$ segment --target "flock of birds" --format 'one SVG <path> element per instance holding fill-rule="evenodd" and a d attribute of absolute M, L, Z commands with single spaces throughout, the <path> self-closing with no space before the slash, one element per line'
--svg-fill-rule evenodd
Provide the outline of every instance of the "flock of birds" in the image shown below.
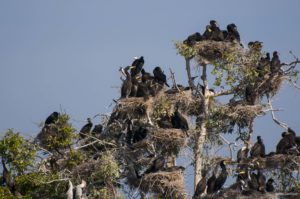
<path fill-rule="evenodd" d="M 142 97 L 147 98 L 150 96 L 155 96 L 163 87 L 165 85 L 169 87 L 166 76 L 162 70 L 159 66 L 156 66 L 153 71 L 153 75 L 145 71 L 143 67 L 145 62 L 143 56 L 139 57 L 141 58 L 135 58 L 135 59 L 131 65 L 124 68 L 120 66 L 120 71 L 125 78 L 122 85 L 121 90 L 121 98 L 138 97 Z"/>
<path fill-rule="evenodd" d="M 238 165 L 237 170 L 237 182 L 229 188 L 235 189 L 239 189 L 244 195 L 250 194 L 255 191 L 258 191 L 262 193 L 269 192 L 274 192 L 275 188 L 273 184 L 274 180 L 270 177 L 266 182 L 266 178 L 263 173 L 262 169 L 257 169 L 256 174 L 254 168 L 253 170 L 253 165 L 248 162 L 249 159 L 269 157 L 278 154 L 300 155 L 300 136 L 296 136 L 296 133 L 289 127 L 288 130 L 282 133 L 282 137 L 278 143 L 276 147 L 276 152 L 271 152 L 268 154 L 265 153 L 265 146 L 261 137 L 262 136 L 257 136 L 257 140 L 255 144 L 250 149 L 245 146 L 240 149 L 237 153 L 237 161 Z M 226 160 L 222 160 L 218 166 L 221 166 L 221 171 L 217 178 L 216 175 L 217 167 L 213 170 L 212 175 L 208 180 L 207 177 L 208 172 L 204 171 L 202 174 L 202 179 L 198 183 L 194 194 L 194 198 L 199 198 L 206 190 L 206 194 L 214 194 L 219 192 L 225 183 L 228 175 L 228 173 L 225 166 L 227 162 Z"/>

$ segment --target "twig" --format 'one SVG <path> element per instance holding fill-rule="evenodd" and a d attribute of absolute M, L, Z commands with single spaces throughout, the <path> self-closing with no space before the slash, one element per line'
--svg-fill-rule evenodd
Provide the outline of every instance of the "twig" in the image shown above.
<path fill-rule="evenodd" d="M 113 146 L 117 147 L 116 146 L 116 145 L 112 143 L 101 140 L 93 136 L 80 132 L 78 133 L 87 137 L 92 138 L 103 144 L 107 144 Z"/>
<path fill-rule="evenodd" d="M 46 182 L 41 181 L 42 184 L 50 184 L 54 182 L 67 181 L 71 179 L 69 178 L 65 178 L 63 179 L 59 179 L 53 180 Z"/>
<path fill-rule="evenodd" d="M 233 152 L 231 147 L 232 145 L 236 145 L 236 143 L 229 142 L 225 137 L 219 134 L 219 137 L 227 144 L 230 151 L 230 157 L 232 161 L 233 159 Z"/>
<path fill-rule="evenodd" d="M 175 77 L 175 73 L 173 72 L 171 68 L 169 68 L 171 75 L 171 76 L 173 83 L 174 86 L 179 92 L 180 90 L 177 85 Z"/>

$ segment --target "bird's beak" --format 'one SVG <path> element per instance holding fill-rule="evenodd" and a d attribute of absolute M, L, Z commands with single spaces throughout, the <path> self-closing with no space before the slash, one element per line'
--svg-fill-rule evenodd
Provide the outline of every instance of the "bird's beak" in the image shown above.
<path fill-rule="evenodd" d="M 209 32 L 213 32 L 212 31 L 209 27 L 208 30 Z"/>
<path fill-rule="evenodd" d="M 246 172 L 245 171 L 242 171 L 238 172 L 238 174 L 246 174 Z"/>

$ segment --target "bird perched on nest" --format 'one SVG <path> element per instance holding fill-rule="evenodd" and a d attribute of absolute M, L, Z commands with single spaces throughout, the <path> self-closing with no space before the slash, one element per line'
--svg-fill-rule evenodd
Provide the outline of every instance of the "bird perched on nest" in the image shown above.
<path fill-rule="evenodd" d="M 58 112 L 54 112 L 50 115 L 49 115 L 45 121 L 45 125 L 48 125 L 53 124 L 57 122 L 60 115 Z"/>
<path fill-rule="evenodd" d="M 131 73 L 131 77 L 135 77 L 135 76 L 139 75 L 144 65 L 144 57 L 142 56 L 139 58 L 135 57 L 135 59 L 131 65 L 132 66 Z"/>
<path fill-rule="evenodd" d="M 279 154 L 288 154 L 290 149 L 297 146 L 295 139 L 295 134 L 293 132 L 289 131 L 282 133 L 282 137 L 280 141 L 278 143 L 276 147 L 276 153 Z"/>
<path fill-rule="evenodd" d="M 208 25 L 207 24 L 205 32 L 203 33 L 202 38 L 204 40 L 210 40 L 211 39 L 212 31 L 211 27 L 212 26 Z"/>
<path fill-rule="evenodd" d="M 265 155 L 265 146 L 261 137 L 262 136 L 257 136 L 257 141 L 253 146 L 250 151 L 250 156 L 251 158 L 258 157 L 264 157 Z"/>
<path fill-rule="evenodd" d="M 207 185 L 206 183 L 207 187 L 207 192 L 206 190 L 207 194 L 211 194 L 214 193 L 214 190 L 216 178 L 215 171 L 213 171 L 212 175 L 207 181 Z"/>
<path fill-rule="evenodd" d="M 210 27 L 212 31 L 210 39 L 216 41 L 224 41 L 224 37 L 223 33 L 220 29 L 218 24 L 217 21 L 213 20 L 211 20 L 210 23 Z"/>
<path fill-rule="evenodd" d="M 225 184 L 228 174 L 227 170 L 226 169 L 226 165 L 227 161 L 223 160 L 222 160 L 219 165 L 221 168 L 221 172 L 217 178 L 216 179 L 214 185 L 214 190 L 213 188 L 214 193 L 218 192 L 223 186 Z"/>
<path fill-rule="evenodd" d="M 123 82 L 121 89 L 121 98 L 128 98 L 131 92 L 132 84 L 132 80 L 131 76 L 128 71 L 131 67 L 132 68 L 131 66 L 127 66 L 124 70 L 123 68 L 120 69 L 123 74 L 124 74 L 126 78 Z"/>
<path fill-rule="evenodd" d="M 95 125 L 92 131 L 92 134 L 96 135 L 100 135 L 102 133 L 103 129 L 103 125 L 102 124 L 99 124 Z"/>
<path fill-rule="evenodd" d="M 173 128 L 180 129 L 181 129 L 185 132 L 187 133 L 188 129 L 189 131 L 189 126 L 187 121 L 185 117 L 179 112 L 179 107 L 180 106 L 176 105 L 174 114 L 173 115 L 171 118 L 171 122 L 173 126 Z"/>
<path fill-rule="evenodd" d="M 188 36 L 186 40 L 183 41 L 183 43 L 189 46 L 193 46 L 196 42 L 204 40 L 203 39 L 203 38 L 199 32 L 197 32 L 193 34 Z"/>
<path fill-rule="evenodd" d="M 273 56 L 271 60 L 270 67 L 272 73 L 279 72 L 281 69 L 281 62 L 279 58 L 278 52 L 276 51 L 274 51 L 273 54 Z"/>
<path fill-rule="evenodd" d="M 81 128 L 80 132 L 80 136 L 81 138 L 85 138 L 87 136 L 83 134 L 89 134 L 92 128 L 93 124 L 90 118 L 87 118 L 87 124 L 86 124 Z"/>
<path fill-rule="evenodd" d="M 168 88 L 169 86 L 167 82 L 166 76 L 162 70 L 159 66 L 158 66 L 154 68 L 153 73 L 155 79 L 159 84 L 163 85 L 165 84 Z"/>
<path fill-rule="evenodd" d="M 199 198 L 204 192 L 206 188 L 206 182 L 207 178 L 206 180 L 207 171 L 202 171 L 201 173 L 201 177 L 202 177 L 200 181 L 198 183 L 196 187 L 195 192 L 193 198 Z"/>
<path fill-rule="evenodd" d="M 237 29 L 237 26 L 233 23 L 228 25 L 227 26 L 227 30 L 228 34 L 226 38 L 226 40 L 233 41 L 238 41 L 236 42 L 240 43 L 240 35 Z"/>

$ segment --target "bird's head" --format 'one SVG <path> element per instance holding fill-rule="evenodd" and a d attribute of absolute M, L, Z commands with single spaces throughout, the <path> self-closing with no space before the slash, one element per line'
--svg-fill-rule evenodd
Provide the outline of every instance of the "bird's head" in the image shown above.
<path fill-rule="evenodd" d="M 210 24 L 213 28 L 218 27 L 219 27 L 219 25 L 216 20 L 212 20 L 211 19 Z"/>
<path fill-rule="evenodd" d="M 91 118 L 87 118 L 87 122 L 89 123 L 93 123 L 92 122 Z"/>

